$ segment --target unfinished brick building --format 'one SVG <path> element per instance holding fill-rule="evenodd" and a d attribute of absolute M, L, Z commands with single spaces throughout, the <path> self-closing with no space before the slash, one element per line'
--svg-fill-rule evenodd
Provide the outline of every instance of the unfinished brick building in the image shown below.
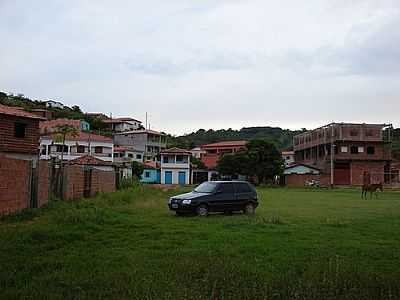
<path fill-rule="evenodd" d="M 391 154 L 391 136 L 392 126 L 385 124 L 363 124 L 341 123 L 333 123 L 308 132 L 303 133 L 294 137 L 294 143 L 295 159 L 296 163 L 301 163 L 316 167 L 321 170 L 321 181 L 327 184 L 331 184 L 331 166 L 333 166 L 333 184 L 338 185 L 362 185 L 365 171 L 371 173 L 371 183 L 385 183 L 385 172 L 390 172 Z"/>
<path fill-rule="evenodd" d="M 44 119 L 18 108 L 11 107 L 0 105 L 0 215 L 12 213 L 28 208 L 35 208 L 44 205 L 48 200 L 48 167 L 47 162 L 38 162 L 39 130 L 39 121 Z"/>

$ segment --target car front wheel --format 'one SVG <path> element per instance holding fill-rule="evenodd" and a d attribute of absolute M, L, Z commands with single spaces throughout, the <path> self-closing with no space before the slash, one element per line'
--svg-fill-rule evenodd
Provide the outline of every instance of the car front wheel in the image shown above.
<path fill-rule="evenodd" d="M 245 214 L 248 215 L 254 215 L 255 213 L 255 208 L 254 204 L 250 203 L 246 204 L 244 211 Z"/>
<path fill-rule="evenodd" d="M 201 205 L 197 207 L 197 215 L 200 216 L 204 217 L 208 215 L 208 207 L 205 205 Z"/>

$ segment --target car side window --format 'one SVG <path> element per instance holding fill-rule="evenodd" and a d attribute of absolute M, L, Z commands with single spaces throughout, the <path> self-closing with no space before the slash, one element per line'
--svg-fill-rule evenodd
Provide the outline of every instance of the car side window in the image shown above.
<path fill-rule="evenodd" d="M 232 183 L 221 183 L 218 188 L 218 191 L 224 194 L 229 194 L 234 193 L 234 188 Z"/>
<path fill-rule="evenodd" d="M 235 184 L 236 190 L 236 192 L 239 193 L 250 193 L 251 191 L 251 190 L 248 184 L 244 183 L 237 183 Z"/>

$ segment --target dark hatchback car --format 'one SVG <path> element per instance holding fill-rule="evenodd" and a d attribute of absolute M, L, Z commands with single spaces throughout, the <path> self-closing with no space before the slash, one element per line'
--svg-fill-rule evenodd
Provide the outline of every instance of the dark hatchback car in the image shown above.
<path fill-rule="evenodd" d="M 175 196 L 170 198 L 168 203 L 169 209 L 175 211 L 177 215 L 181 215 L 185 213 L 196 213 L 200 216 L 207 216 L 209 212 L 227 212 L 242 211 L 247 214 L 254 214 L 258 204 L 257 193 L 254 187 L 250 183 L 243 181 L 212 181 L 210 182 L 205 182 L 195 188 L 192 192 Z"/>

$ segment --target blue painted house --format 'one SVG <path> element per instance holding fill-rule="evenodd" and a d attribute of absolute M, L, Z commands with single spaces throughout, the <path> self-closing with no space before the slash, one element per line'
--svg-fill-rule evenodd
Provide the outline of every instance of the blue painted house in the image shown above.
<path fill-rule="evenodd" d="M 157 184 L 161 183 L 161 171 L 160 167 L 158 163 L 153 161 L 149 161 L 144 163 L 144 169 L 140 182 L 144 183 L 153 184 Z"/>
<path fill-rule="evenodd" d="M 190 162 L 191 152 L 184 149 L 176 148 L 172 148 L 165 150 L 161 151 L 161 184 L 186 185 L 190 184 L 191 178 L 190 166 Z"/>

